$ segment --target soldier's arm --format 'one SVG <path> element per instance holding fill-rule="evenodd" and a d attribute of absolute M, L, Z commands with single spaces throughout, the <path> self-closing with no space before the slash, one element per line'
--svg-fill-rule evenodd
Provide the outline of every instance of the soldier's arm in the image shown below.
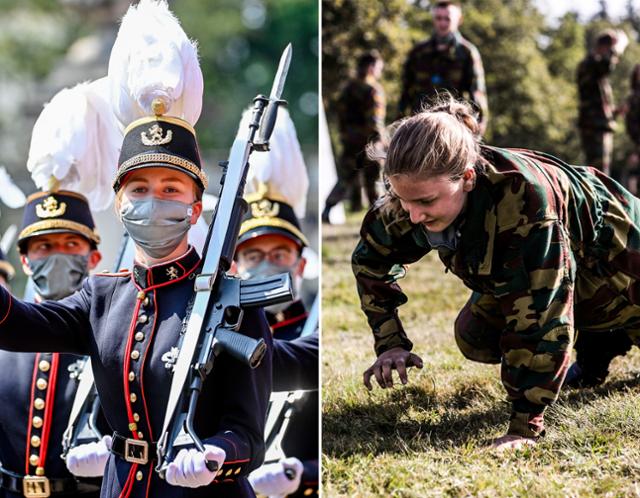
<path fill-rule="evenodd" d="M 545 407 L 557 400 L 568 366 L 574 337 L 573 300 L 575 272 L 575 263 L 562 225 L 559 221 L 546 219 L 514 228 L 501 233 L 495 246 L 505 248 L 499 259 L 502 269 L 495 283 L 495 292 L 506 320 L 506 326 L 500 342 L 503 356 L 501 369 L 503 383 L 512 402 L 512 411 L 508 434 L 530 437 L 537 437 L 544 433 L 543 414 Z"/>
<path fill-rule="evenodd" d="M 11 351 L 24 352 L 58 352 L 80 354 L 90 354 L 88 345 L 91 327 L 89 320 L 89 315 L 91 303 L 91 290 L 90 279 L 86 279 L 81 289 L 74 294 L 60 301 L 45 301 L 39 304 L 24 302 L 9 293 L 4 287 L 0 286 L 0 348 Z"/>
<path fill-rule="evenodd" d="M 352 268 L 355 276 L 362 309 L 373 332 L 375 343 L 375 349 L 377 356 L 391 348 L 400 347 L 408 351 L 412 349 L 412 342 L 408 339 L 398 315 L 397 308 L 408 300 L 402 291 L 392 270 L 399 265 L 409 264 L 418 260 L 428 252 L 428 248 L 418 246 L 414 238 L 415 227 L 406 219 L 394 220 L 393 216 L 385 214 L 380 206 L 374 206 L 364 218 L 360 234 L 361 238 L 352 255 Z"/>
<path fill-rule="evenodd" d="M 413 66 L 413 49 L 409 54 L 403 66 L 402 79 L 402 86 L 401 95 L 398 104 L 398 118 L 410 115 L 412 111 L 411 106 L 411 90 L 415 84 L 415 76 Z"/>
<path fill-rule="evenodd" d="M 253 369 L 225 354 L 221 354 L 214 363 L 213 371 L 216 393 L 214 398 L 218 412 L 223 414 L 214 435 L 204 440 L 205 444 L 212 444 L 226 451 L 226 459 L 216 479 L 221 481 L 247 475 L 262 464 L 265 450 L 264 437 L 264 428 L 267 408 L 272 387 L 271 379 L 272 365 L 272 343 L 271 334 L 262 310 L 246 310 L 241 329 L 243 334 L 257 339 L 262 338 L 268 345 L 268 351 L 259 366 Z M 201 423 L 208 423 L 205 419 Z"/>
<path fill-rule="evenodd" d="M 301 389 L 318 389 L 318 353 L 319 349 L 318 332 L 291 340 L 282 340 L 274 339 L 273 366 L 273 391 L 283 391 Z"/>
<path fill-rule="evenodd" d="M 489 117 L 489 112 L 485 80 L 485 75 L 481 57 L 479 51 L 473 46 L 471 46 L 470 83 L 468 91 L 469 91 L 470 98 L 477 108 L 479 112 L 479 121 L 483 134 L 486 129 Z"/>

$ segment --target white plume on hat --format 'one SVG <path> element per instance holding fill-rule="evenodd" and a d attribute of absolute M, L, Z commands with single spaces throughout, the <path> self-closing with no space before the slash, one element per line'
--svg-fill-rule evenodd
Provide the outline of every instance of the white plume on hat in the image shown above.
<path fill-rule="evenodd" d="M 270 139 L 270 150 L 266 152 L 254 152 L 250 157 L 250 164 L 245 191 L 245 195 L 255 192 L 259 192 L 266 184 L 269 194 L 282 198 L 293 207 L 295 213 L 298 218 L 304 218 L 306 209 L 306 201 L 309 184 L 308 174 L 294 125 L 286 108 L 280 107 L 273 133 Z M 243 114 L 238 132 L 239 136 L 245 136 L 252 114 L 252 110 L 246 110 Z"/>
<path fill-rule="evenodd" d="M 19 187 L 15 184 L 4 166 L 0 166 L 0 200 L 11 209 L 16 209 L 25 205 L 26 201 L 25 195 Z"/>
<path fill-rule="evenodd" d="M 153 115 L 152 102 L 160 98 L 165 108 L 164 114 L 181 118 L 193 125 L 197 122 L 202 108 L 203 78 L 198 59 L 196 44 L 187 37 L 174 14 L 170 11 L 165 0 L 141 0 L 138 4 L 130 6 L 123 19 L 110 56 L 108 73 L 111 87 L 111 100 L 114 112 L 123 128 L 139 118 Z"/>
<path fill-rule="evenodd" d="M 109 207 L 114 196 L 111 184 L 116 168 L 123 137 L 108 101 L 108 86 L 105 77 L 90 83 L 81 83 L 70 89 L 63 89 L 44 107 L 33 128 L 27 166 L 37 187 L 46 190 L 51 188 L 52 176 L 56 179 L 60 188 L 79 192 L 88 198 L 91 208 L 95 210 L 103 210 Z"/>

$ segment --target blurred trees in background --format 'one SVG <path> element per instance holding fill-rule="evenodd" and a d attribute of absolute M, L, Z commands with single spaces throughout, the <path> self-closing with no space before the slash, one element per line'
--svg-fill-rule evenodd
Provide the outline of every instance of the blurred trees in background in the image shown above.
<path fill-rule="evenodd" d="M 621 105 L 628 95 L 630 70 L 635 63 L 640 63 L 640 48 L 634 27 L 639 22 L 632 8 L 624 19 L 615 21 L 605 19 L 606 11 L 590 21 L 581 21 L 576 13 L 570 12 L 557 20 L 548 19 L 537 9 L 533 0 L 468 0 L 462 2 L 464 19 L 461 33 L 477 46 L 482 56 L 486 75 L 491 121 L 484 141 L 492 145 L 531 148 L 551 153 L 573 164 L 583 163 L 576 126 L 578 104 L 575 72 L 578 64 L 587 52 L 587 45 L 598 31 L 607 27 L 623 28 L 629 36 L 631 42 L 611 78 L 616 104 Z M 423 0 L 392 0 L 385 2 L 374 0 L 323 0 L 323 99 L 330 125 L 334 122 L 334 105 L 342 84 L 351 76 L 357 56 L 364 50 L 375 48 L 381 52 L 385 62 L 383 85 L 387 92 L 389 123 L 396 117 L 403 63 L 410 48 L 416 43 L 429 37 L 432 32 L 430 2 Z M 623 168 L 630 146 L 620 119 L 616 135 L 614 166 L 618 171 Z"/>

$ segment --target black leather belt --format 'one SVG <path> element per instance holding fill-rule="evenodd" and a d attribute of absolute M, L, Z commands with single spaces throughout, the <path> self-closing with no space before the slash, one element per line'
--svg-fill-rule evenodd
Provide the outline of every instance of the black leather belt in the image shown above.
<path fill-rule="evenodd" d="M 80 482 L 73 478 L 56 478 L 50 479 L 45 476 L 23 476 L 0 467 L 0 487 L 28 498 L 45 498 L 52 495 L 74 495 L 85 493 L 97 492 L 100 488 L 99 484 L 92 484 Z"/>
<path fill-rule="evenodd" d="M 156 455 L 156 443 L 130 438 L 125 437 L 114 431 L 112 438 L 111 452 L 127 461 L 131 463 L 146 464 L 151 460 L 155 459 Z"/>

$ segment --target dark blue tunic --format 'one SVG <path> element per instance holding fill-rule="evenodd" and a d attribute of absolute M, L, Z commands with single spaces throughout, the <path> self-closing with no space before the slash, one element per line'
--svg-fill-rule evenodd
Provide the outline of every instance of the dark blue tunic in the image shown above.
<path fill-rule="evenodd" d="M 68 423 L 71 409 L 78 382 L 70 377 L 70 367 L 75 368 L 80 357 L 73 355 L 62 355 L 55 353 L 14 353 L 0 350 L 0 367 L 4 373 L 0 377 L 0 460 L 3 468 L 21 476 L 28 475 L 36 475 L 36 468 L 41 466 L 47 479 L 74 479 L 60 456 L 62 452 L 62 437 Z M 93 491 L 75 493 L 87 498 L 99 496 L 99 479 Z M 13 497 L 22 496 L 0 488 L 0 496 Z M 52 410 L 47 406 L 52 403 Z"/>
<path fill-rule="evenodd" d="M 182 258 L 148 268 L 136 263 L 132 272 L 90 276 L 79 292 L 58 302 L 47 302 L 37 305 L 21 302 L 0 289 L 0 348 L 19 351 L 31 350 L 56 351 L 90 355 L 96 384 L 107 422 L 117 432 L 128 437 L 155 442 L 161 430 L 170 388 L 171 372 L 165 365 L 168 352 L 177 345 L 188 303 L 193 294 L 193 282 L 200 260 L 195 250 L 191 249 Z M 254 496 L 245 476 L 262 463 L 264 451 L 263 435 L 265 415 L 271 387 L 271 335 L 262 311 L 247 311 L 242 326 L 242 332 L 251 337 L 266 339 L 269 349 L 261 365 L 254 371 L 224 354 L 216 359 L 213 372 L 207 379 L 199 402 L 195 423 L 196 430 L 206 444 L 216 445 L 226 450 L 226 461 L 211 486 L 192 489 L 170 486 L 153 471 L 155 459 L 144 465 L 130 463 L 114 455 L 110 457 L 103 480 L 102 497 L 185 497 L 224 496 L 235 497 Z"/>
<path fill-rule="evenodd" d="M 296 492 L 287 496 L 291 498 L 317 496 L 319 484 L 319 408 L 318 381 L 318 335 L 314 334 L 300 338 L 308 315 L 301 301 L 295 301 L 279 316 L 267 314 L 274 336 L 273 378 L 274 390 L 283 391 L 291 391 L 301 389 L 316 389 L 295 402 L 296 407 L 282 442 L 282 449 L 287 457 L 297 457 L 303 464 L 303 473 L 300 486 Z"/>

